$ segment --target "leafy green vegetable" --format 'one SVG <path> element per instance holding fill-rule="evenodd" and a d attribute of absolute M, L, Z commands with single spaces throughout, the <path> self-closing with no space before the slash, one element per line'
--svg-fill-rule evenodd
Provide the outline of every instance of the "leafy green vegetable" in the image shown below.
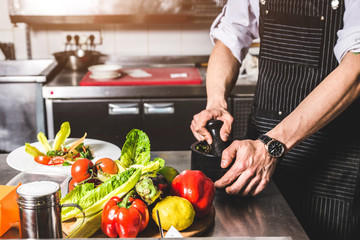
<path fill-rule="evenodd" d="M 84 143 L 81 143 L 77 148 L 76 146 L 76 151 L 79 153 L 81 158 L 86 158 L 91 160 L 95 158 L 94 157 L 90 149 L 90 146 L 84 146 Z"/>
<path fill-rule="evenodd" d="M 148 173 L 152 172 L 156 172 L 160 171 L 160 170 L 165 164 L 165 160 L 161 158 L 156 158 L 152 161 L 149 161 L 145 166 L 141 165 L 132 165 L 129 167 L 140 168 L 142 171 L 142 175 L 148 174 Z"/>
<path fill-rule="evenodd" d="M 82 190 L 76 188 L 71 191 L 68 195 L 61 200 L 61 204 L 68 203 L 76 203 L 82 207 L 87 217 L 101 210 L 105 204 L 107 200 L 116 195 L 121 195 L 125 194 L 132 189 L 139 180 L 141 175 L 141 169 L 137 169 L 131 168 L 117 175 L 115 175 L 111 178 L 103 183 L 98 187 L 88 191 L 82 192 Z M 70 219 L 74 217 L 80 213 L 79 217 L 82 216 L 80 210 L 76 208 L 69 208 L 63 209 L 61 214 L 63 221 Z M 71 192 L 72 194 L 69 198 L 68 196 Z M 76 191 L 81 191 L 77 194 Z M 76 192 L 72 193 L 74 191 Z"/>
<path fill-rule="evenodd" d="M 39 156 L 44 156 L 45 154 L 40 151 L 35 147 L 30 145 L 29 143 L 25 143 L 25 152 L 29 154 L 34 157 Z"/>
<path fill-rule="evenodd" d="M 150 141 L 147 135 L 142 131 L 137 129 L 133 129 L 127 134 L 125 143 L 124 143 L 120 159 L 121 164 L 126 168 L 130 167 L 130 166 L 135 164 L 138 165 L 144 165 L 144 166 L 149 162 L 150 158 Z"/>
<path fill-rule="evenodd" d="M 46 153 L 47 152 L 52 150 L 52 149 L 49 143 L 48 144 L 48 140 L 47 138 L 43 132 L 39 132 L 37 136 L 38 141 L 40 142 Z"/>
<path fill-rule="evenodd" d="M 136 183 L 140 180 L 141 174 L 141 169 L 134 170 L 133 168 L 128 170 L 134 171 L 132 175 L 118 187 L 116 188 L 99 201 L 97 201 L 89 207 L 90 208 L 85 209 L 85 215 L 91 215 L 97 212 L 98 211 L 102 210 L 108 200 L 113 196 L 117 196 L 122 197 L 131 190 L 135 187 Z M 80 211 L 77 216 L 76 217 L 82 216 L 81 215 Z M 116 175 L 112 178 L 118 179 Z M 119 182 L 123 181 L 120 178 Z M 100 186 L 104 184 L 104 183 L 100 185 Z"/>
<path fill-rule="evenodd" d="M 82 224 L 83 222 L 83 218 L 78 218 L 77 220 L 71 227 L 69 235 L 65 238 L 88 238 L 92 236 L 96 231 L 100 229 L 101 225 L 102 213 L 102 211 L 99 211 L 99 212 L 90 216 L 84 218 L 84 224 Z"/>
<path fill-rule="evenodd" d="M 83 183 L 85 184 L 80 184 L 78 185 L 63 198 L 61 200 L 61 204 L 68 203 L 77 203 L 76 200 L 76 199 L 80 199 L 86 195 L 87 193 L 95 188 L 94 183 Z M 72 210 L 70 209 L 74 209 L 75 208 L 68 207 L 63 209 L 62 210 L 62 214 L 63 214 Z"/>
<path fill-rule="evenodd" d="M 66 161 L 64 161 L 62 165 L 63 166 L 71 166 L 72 164 L 70 162 Z"/>
<path fill-rule="evenodd" d="M 68 137 L 69 136 L 71 131 L 69 122 L 65 122 L 61 125 L 60 129 L 56 135 L 55 138 L 53 145 L 53 150 L 59 150 L 61 146 L 62 145 L 63 145 L 65 141 Z"/>

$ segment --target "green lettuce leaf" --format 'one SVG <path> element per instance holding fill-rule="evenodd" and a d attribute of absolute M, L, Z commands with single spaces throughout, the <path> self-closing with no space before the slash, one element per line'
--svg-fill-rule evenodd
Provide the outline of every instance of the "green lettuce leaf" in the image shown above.
<path fill-rule="evenodd" d="M 52 149 L 49 143 L 47 138 L 43 132 L 39 132 L 37 136 L 38 141 L 40 142 L 46 153 L 49 151 L 53 150 Z"/>
<path fill-rule="evenodd" d="M 76 222 L 75 222 L 71 227 L 69 235 L 65 238 L 89 238 L 99 230 L 101 226 L 102 215 L 102 211 L 99 211 L 99 212 L 90 216 L 85 217 L 85 219 L 83 218 L 77 218 Z"/>
<path fill-rule="evenodd" d="M 150 141 L 147 135 L 142 131 L 137 129 L 133 129 L 127 134 L 125 143 L 124 143 L 121 154 L 120 161 L 123 166 L 127 168 L 134 164 L 137 165 L 141 165 L 146 166 L 150 159 Z"/>
<path fill-rule="evenodd" d="M 63 198 L 62 198 L 60 202 L 61 204 L 70 203 L 78 203 L 80 199 L 86 195 L 88 193 L 86 192 L 92 191 L 95 187 L 94 188 L 94 183 L 86 183 L 78 185 Z M 62 214 L 66 214 L 66 213 L 71 211 L 74 208 L 68 207 L 62 209 Z"/>
<path fill-rule="evenodd" d="M 114 176 L 97 187 L 90 191 L 86 191 L 84 195 L 80 194 L 77 196 L 81 198 L 72 197 L 72 199 L 64 200 L 60 203 L 76 203 L 81 206 L 84 211 L 86 216 L 89 216 L 101 210 L 105 204 L 112 196 L 116 195 L 125 194 L 132 189 L 139 180 L 141 175 L 141 169 L 135 170 L 137 169 L 132 168 L 118 174 Z M 63 221 L 70 219 L 74 217 L 78 214 L 82 215 L 80 210 L 76 208 L 66 208 L 70 210 L 63 210 L 61 214 Z"/>
<path fill-rule="evenodd" d="M 65 141 L 68 137 L 69 136 L 71 131 L 69 122 L 64 122 L 61 126 L 59 131 L 57 133 L 55 137 L 55 139 L 53 145 L 53 150 L 59 150 L 61 146 L 62 145 L 63 145 Z"/>
<path fill-rule="evenodd" d="M 25 143 L 25 152 L 29 154 L 34 157 L 39 156 L 44 156 L 45 154 L 43 153 L 35 147 L 30 145 L 29 143 Z"/>
<path fill-rule="evenodd" d="M 142 175 L 145 175 L 152 172 L 159 172 L 161 168 L 165 165 L 165 160 L 161 158 L 156 158 L 152 161 L 149 161 L 145 166 L 141 165 L 131 165 L 130 167 L 138 168 L 142 170 Z"/>

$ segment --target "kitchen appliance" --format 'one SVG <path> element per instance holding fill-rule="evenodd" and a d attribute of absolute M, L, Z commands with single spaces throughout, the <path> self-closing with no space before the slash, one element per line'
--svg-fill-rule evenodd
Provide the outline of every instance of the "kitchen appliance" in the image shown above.
<path fill-rule="evenodd" d="M 14 60 L 0 61 L 0 152 L 9 152 L 25 144 L 25 142 L 33 142 L 37 141 L 37 133 L 41 131 L 45 132 L 45 116 L 44 101 L 42 97 L 42 88 L 43 84 L 53 78 L 56 74 L 58 69 L 56 61 L 52 59 L 43 59 L 39 60 Z"/>
<path fill-rule="evenodd" d="M 223 124 L 222 120 L 210 120 L 207 124 L 206 128 L 207 128 L 211 135 L 213 140 L 212 144 L 210 145 L 205 141 L 200 141 L 196 142 L 191 145 L 191 169 L 201 171 L 214 182 L 222 177 L 231 166 L 231 165 L 227 168 L 221 168 L 220 164 L 221 160 L 222 151 L 230 145 L 231 141 L 224 142 L 220 137 L 220 129 Z M 224 192 L 217 189 L 217 193 Z"/>

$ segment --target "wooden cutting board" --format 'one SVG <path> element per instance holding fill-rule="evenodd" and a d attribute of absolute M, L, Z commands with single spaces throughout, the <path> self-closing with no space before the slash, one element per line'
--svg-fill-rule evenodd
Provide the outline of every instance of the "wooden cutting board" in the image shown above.
<path fill-rule="evenodd" d="M 188 237 L 199 236 L 207 230 L 213 225 L 215 216 L 215 210 L 214 206 L 213 206 L 208 216 L 204 218 L 200 219 L 195 219 L 192 225 L 188 228 L 180 232 L 183 237 Z M 139 233 L 138 237 L 147 238 L 159 238 L 161 237 L 159 231 L 159 229 L 155 222 L 151 219 L 148 226 L 143 232 Z M 74 222 L 69 221 L 71 222 L 66 222 L 62 224 L 63 233 L 67 235 L 71 226 Z M 99 230 L 91 237 L 94 238 L 106 238 L 108 237 L 104 234 L 103 234 L 101 230 Z M 164 231 L 164 235 L 166 235 L 166 231 Z"/>

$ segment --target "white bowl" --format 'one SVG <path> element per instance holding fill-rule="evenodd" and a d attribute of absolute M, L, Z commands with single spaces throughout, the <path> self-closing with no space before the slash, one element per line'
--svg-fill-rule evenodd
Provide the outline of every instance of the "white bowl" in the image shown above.
<path fill-rule="evenodd" d="M 90 77 L 96 79 L 107 79 L 116 78 L 120 76 L 121 75 L 120 70 L 121 70 L 121 66 L 119 65 L 107 65 L 104 64 L 100 65 L 94 65 L 89 67 L 88 69 L 91 73 Z"/>

